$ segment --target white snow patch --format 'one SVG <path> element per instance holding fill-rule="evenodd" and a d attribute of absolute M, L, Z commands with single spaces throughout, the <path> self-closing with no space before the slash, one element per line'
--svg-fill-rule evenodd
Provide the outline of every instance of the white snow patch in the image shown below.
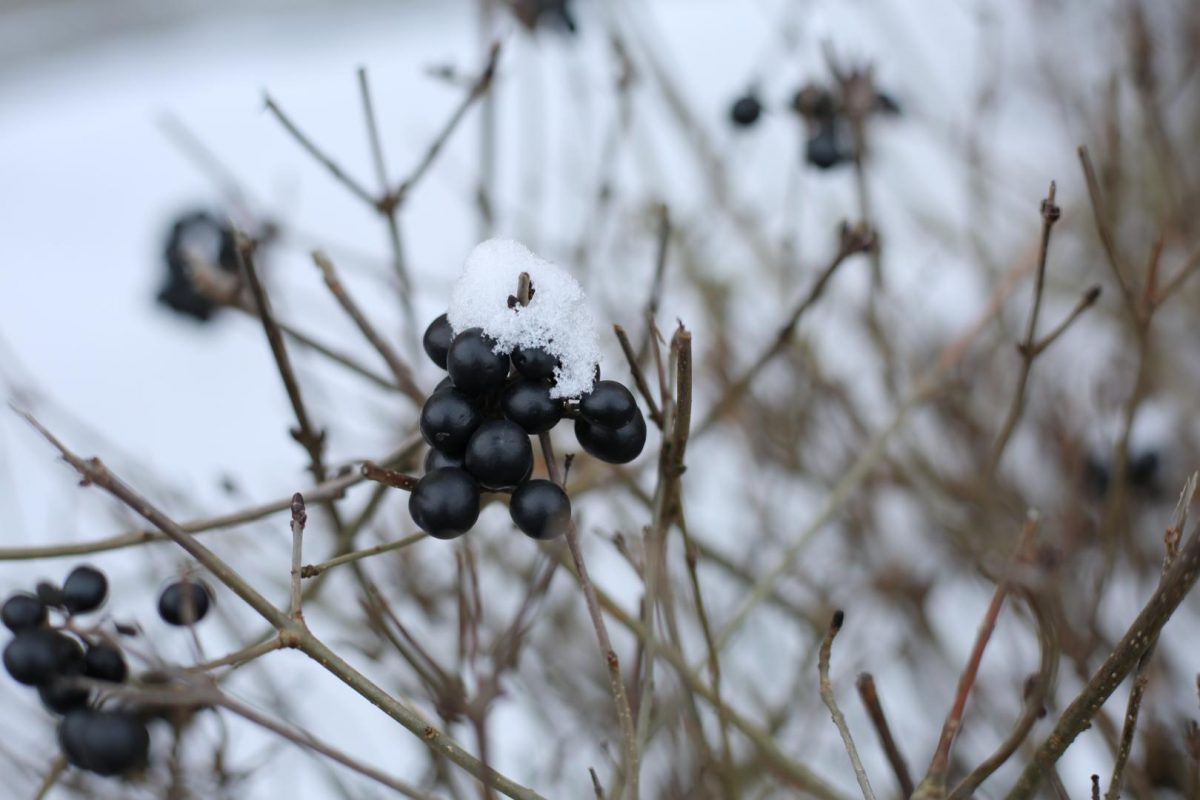
<path fill-rule="evenodd" d="M 579 397 L 591 390 L 601 355 L 593 317 L 581 285 L 564 269 L 536 255 L 518 241 L 491 238 L 477 245 L 467 258 L 463 274 L 453 287 L 447 316 L 454 333 L 479 326 L 497 342 L 496 352 L 511 352 L 514 348 L 541 347 L 558 358 L 561 366 L 555 369 L 555 384 L 550 393 L 555 398 Z M 508 299 L 517 293 L 519 276 L 523 271 L 530 275 L 533 294 L 528 306 L 510 308 Z"/>

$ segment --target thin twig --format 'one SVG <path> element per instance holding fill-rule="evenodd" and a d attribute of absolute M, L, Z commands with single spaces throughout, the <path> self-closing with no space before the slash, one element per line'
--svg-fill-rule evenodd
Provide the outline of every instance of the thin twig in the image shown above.
<path fill-rule="evenodd" d="M 1039 671 L 1027 680 L 1023 711 L 1010 733 L 991 755 L 982 762 L 949 793 L 946 800 L 970 800 L 981 784 L 1013 756 L 1032 730 L 1036 722 L 1045 715 L 1045 701 L 1050 695 L 1054 684 L 1061 652 L 1052 617 L 1030 590 L 1022 587 L 1020 590 L 1038 621 L 1039 645 L 1041 654 Z"/>
<path fill-rule="evenodd" d="M 904 798 L 910 797 L 915 789 L 907 763 L 894 738 L 878 696 L 876 685 L 872 674 L 863 672 L 858 677 L 856 683 L 860 698 L 876 731 L 889 763 L 893 770 Z"/>
<path fill-rule="evenodd" d="M 372 462 L 365 462 L 361 468 L 361 475 L 368 480 L 406 491 L 411 491 L 420 480 L 413 476 L 380 466 Z"/>
<path fill-rule="evenodd" d="M 663 416 L 654 397 L 644 372 L 633 349 L 626 332 L 622 326 L 614 325 L 614 332 L 630 367 L 635 384 L 647 406 L 649 416 L 656 426 L 661 429 L 663 425 Z"/>
<path fill-rule="evenodd" d="M 391 345 L 375 328 L 349 294 L 337 273 L 336 269 L 331 260 L 321 251 L 314 251 L 311 256 L 322 274 L 325 283 L 339 304 L 387 364 L 400 390 L 419 406 L 425 401 L 425 395 L 416 384 L 410 367 Z"/>
<path fill-rule="evenodd" d="M 438 800 L 435 796 L 385 773 L 333 746 L 318 739 L 306 730 L 294 729 L 260 713 L 248 705 L 222 693 L 215 701 L 219 706 L 285 739 L 322 755 L 407 797 L 417 800 Z"/>
<path fill-rule="evenodd" d="M 301 583 L 302 573 L 301 569 L 303 557 L 303 536 L 307 520 L 304 498 L 299 492 L 293 495 L 291 510 L 291 523 L 292 541 L 290 583 L 290 616 L 295 620 L 299 621 L 303 620 Z"/>
<path fill-rule="evenodd" d="M 297 421 L 298 428 L 292 430 L 292 435 L 308 454 L 310 463 L 309 468 L 315 480 L 322 483 L 326 478 L 326 471 L 323 460 L 324 434 L 314 427 L 308 415 L 299 386 L 278 325 L 274 317 L 269 299 L 259 278 L 253 255 L 253 245 L 247 240 L 239 238 L 237 250 L 240 263 L 250 289 L 271 350 Z"/>
<path fill-rule="evenodd" d="M 67 759 L 61 755 L 57 755 L 52 762 L 50 767 L 39 786 L 37 791 L 34 796 L 34 800 L 44 800 L 57 783 L 68 767 Z"/>
<path fill-rule="evenodd" d="M 148 543 L 171 541 L 157 529 L 142 529 L 87 542 L 68 543 L 16 548 L 0 548 L 0 561 L 72 557 L 138 546 Z M 272 514 L 291 509 L 291 496 L 226 514 L 179 523 L 180 529 L 190 534 L 207 533 L 257 521 Z M 363 482 L 367 479 L 357 471 L 351 471 L 314 485 L 302 493 L 315 503 L 343 497 L 348 489 Z M 422 442 L 418 434 L 408 438 L 398 449 L 376 460 L 382 464 L 394 463 L 409 457 Z"/>
<path fill-rule="evenodd" d="M 1039 355 L 1047 349 L 1087 310 L 1100 298 L 1102 291 L 1101 286 L 1097 285 L 1086 290 L 1067 317 L 1032 346 L 1031 351 L 1034 356 Z M 1024 346 L 1020 346 L 1023 352 Z"/>
<path fill-rule="evenodd" d="M 830 678 L 830 660 L 833 641 L 844 624 L 844 613 L 839 610 L 834 613 L 820 648 L 818 661 L 819 683 L 820 694 L 840 734 L 865 800 L 874 800 L 874 794 L 845 719 L 837 704 Z"/>
<path fill-rule="evenodd" d="M 1036 269 L 1032 307 L 1023 344 L 1018 348 L 1022 358 L 1022 366 L 1008 413 L 993 445 L 987 466 L 984 472 L 987 482 L 991 482 L 1009 441 L 1024 411 L 1027 384 L 1038 352 L 1035 348 L 1037 337 L 1037 325 L 1043 298 L 1048 251 L 1053 227 L 1061 216 L 1061 210 L 1055 202 L 1056 186 L 1052 180 L 1047 195 L 1041 203 L 1042 228 Z"/>
<path fill-rule="evenodd" d="M 1200 271 L 1200 251 L 1196 251 L 1184 264 L 1177 273 L 1154 293 L 1152 303 L 1155 307 L 1161 304 L 1174 295 L 1190 277 Z"/>
<path fill-rule="evenodd" d="M 410 174 L 398 186 L 391 194 L 392 202 L 397 206 L 402 205 L 418 182 L 423 178 L 464 117 L 473 104 L 486 94 L 492 85 L 501 48 L 500 43 L 495 41 L 490 47 L 485 65 L 465 96 Z"/>
<path fill-rule="evenodd" d="M 626 783 L 630 800 L 637 800 L 639 775 L 637 739 L 632 713 L 620 669 L 619 659 L 612 645 L 596 595 L 595 588 L 590 579 L 579 541 L 577 529 L 573 519 L 569 522 L 565 536 L 578 579 L 608 673 L 619 725 L 621 729 Z M 548 431 L 539 434 L 539 442 L 550 479 L 565 490 L 565 482 Z M 521 306 L 528 305 L 534 290 L 528 272 L 519 274 L 516 299 Z"/>
<path fill-rule="evenodd" d="M 284 648 L 283 640 L 277 635 L 252 645 L 245 647 L 219 658 L 203 662 L 187 668 L 187 672 L 207 672 L 224 667 L 238 667 L 269 653 Z"/>
<path fill-rule="evenodd" d="M 1149 680 L 1149 666 L 1155 653 L 1157 641 L 1155 636 L 1139 660 L 1134 673 L 1134 678 L 1127 704 L 1120 741 L 1105 800 L 1117 800 L 1121 795 L 1123 773 L 1133 746 L 1133 739 L 1145 690 Z M 1194 473 L 1184 486 L 1164 538 L 1165 546 L 1160 585 L 1177 556 L 1179 542 L 1196 489 L 1198 475 Z"/>
<path fill-rule="evenodd" d="M 694 435 L 704 434 L 740 398 L 767 364 L 784 351 L 791 340 L 802 317 L 821 297 L 835 272 L 852 255 L 868 251 L 874 245 L 875 235 L 868 229 L 843 225 L 837 251 L 824 270 L 820 273 L 807 294 L 793 309 L 788 318 L 778 330 L 774 338 L 748 368 L 725 391 L 695 431 Z"/>
<path fill-rule="evenodd" d="M 357 71 L 357 75 L 372 156 L 372 161 L 375 168 L 377 181 L 382 190 L 386 190 L 388 182 L 387 170 L 384 153 L 376 117 L 366 67 L 360 66 Z"/>
<path fill-rule="evenodd" d="M 423 540 L 428 536 L 424 533 L 416 533 L 395 541 L 348 553 L 342 555 L 314 565 L 304 565 L 301 569 L 301 577 L 306 579 L 313 578 L 334 567 L 355 561 L 404 548 Z"/>
<path fill-rule="evenodd" d="M 1096 226 L 1109 264 L 1128 308 L 1134 319 L 1141 319 L 1143 313 L 1136 299 L 1127 269 L 1118 253 L 1097 177 L 1086 146 L 1080 146 L 1077 151 L 1084 173 Z"/>
<path fill-rule="evenodd" d="M 1012 586 L 1014 568 L 1010 566 L 997 585 L 979 628 L 972 651 L 960 677 L 951 708 L 945 719 L 939 740 L 926 775 L 918 787 L 914 798 L 941 797 L 945 796 L 945 785 L 950 765 L 951 752 L 961 726 L 967 702 L 975 683 L 979 667 L 1006 598 Z M 1013 558 L 1015 565 L 1025 560 L 1028 548 L 1040 522 L 1032 511 L 1027 518 L 1017 542 Z"/>
<path fill-rule="evenodd" d="M 265 98 L 265 106 L 306 151 L 329 171 L 338 181 L 370 207 L 375 208 L 378 200 L 361 184 L 347 173 L 344 169 L 307 137 L 283 111 L 269 94 Z"/>

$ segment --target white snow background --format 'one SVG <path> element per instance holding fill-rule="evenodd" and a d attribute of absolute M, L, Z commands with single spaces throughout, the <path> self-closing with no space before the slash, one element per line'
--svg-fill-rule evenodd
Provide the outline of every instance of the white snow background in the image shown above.
<path fill-rule="evenodd" d="M 482 63 L 473 2 L 459 2 L 304 7 L 301 11 L 221 11 L 149 34 L 116 35 L 8 66 L 0 78 L 0 370 L 5 396 L 29 409 L 82 455 L 94 454 L 181 519 L 282 497 L 307 485 L 303 454 L 287 434 L 291 413 L 257 321 L 227 313 L 207 327 L 173 316 L 154 304 L 165 225 L 181 209 L 221 206 L 215 186 L 165 138 L 157 121 L 163 112 L 177 115 L 226 163 L 261 205 L 308 238 L 269 255 L 265 268 L 280 316 L 367 360 L 357 332 L 329 296 L 304 250 L 324 246 L 382 331 L 402 336 L 381 222 L 299 148 L 262 108 L 265 89 L 319 145 L 370 186 L 372 172 L 354 70 L 367 65 L 394 180 L 409 173 L 462 95 L 424 71 L 446 63 L 471 76 Z M 965 327 L 980 313 L 989 288 L 955 262 L 977 245 L 1008 264 L 1034 240 L 1037 202 L 1053 177 L 1065 206 L 1084 207 L 1073 132 L 1045 93 L 1030 37 L 1061 27 L 1058 56 L 1084 86 L 1102 61 L 1105 3 L 1058 18 L 1042 4 L 857 2 L 658 0 L 652 3 L 584 4 L 578 42 L 514 31 L 505 37 L 495 92 L 500 116 L 495 234 L 516 239 L 572 272 L 590 295 L 608 374 L 626 376 L 609 324 L 636 329 L 653 268 L 654 230 L 632 225 L 652 202 L 666 201 L 680 221 L 708 215 L 705 175 L 652 91 L 637 92 L 632 143 L 613 158 L 605 143 L 616 119 L 604 22 L 612 14 L 651 37 L 711 143 L 733 163 L 733 203 L 768 219 L 774 236 L 792 231 L 798 264 L 821 265 L 833 248 L 836 221 L 856 214 L 852 174 L 794 174 L 798 139 L 783 106 L 801 78 L 824 75 L 820 42 L 850 57 L 870 59 L 906 113 L 876 130 L 871 178 L 896 306 L 891 321 L 911 350 Z M 835 681 L 876 787 L 891 789 L 891 777 L 850 687 L 859 669 L 873 669 L 915 772 L 923 769 L 990 590 L 984 580 L 947 575 L 930 601 L 946 653 L 918 683 L 889 655 L 905 645 L 887 630 L 889 610 L 843 596 L 851 621 L 835 653 Z M 6 547 L 90 539 L 140 526 L 95 490 L 77 490 L 73 476 L 15 414 L 0 413 L 0 539 Z M 476 108 L 406 206 L 402 220 L 421 327 L 446 308 L 451 286 L 481 234 L 472 197 L 478 149 Z M 269 705 L 274 690 L 291 697 L 289 717 L 364 760 L 411 779 L 423 760 L 422 744 L 298 654 L 277 653 L 232 681 L 231 690 Z M 698 534 L 729 553 L 752 550 L 764 570 L 782 545 L 745 539 L 744 497 L 769 496 L 780 519 L 808 520 L 824 494 L 819 484 L 741 484 L 738 457 L 719 434 L 695 444 L 685 485 Z M 331 464 L 376 456 L 392 448 L 417 413 L 402 400 L 293 347 L 313 417 L 328 428 Z M 556 797 L 588 797 L 587 766 L 605 763 L 599 751 L 559 753 L 544 742 L 561 738 L 538 713 L 536 667 L 514 682 L 493 720 L 495 767 Z M 727 692 L 741 708 L 783 699 L 811 643 L 763 607 L 729 651 Z M 159 546 L 87 557 L 113 578 L 112 615 L 141 620 L 156 648 L 186 659 L 189 643 L 152 613 L 157 589 L 185 562 L 177 548 Z M 231 720 L 227 730 L 250 775 L 245 798 L 331 797 L 325 768 L 249 726 Z M 30 692 L 0 679 L 0 720 L 22 725 L 22 737 L 6 742 L 3 797 L 29 797 L 53 755 L 53 725 Z M 849 268 L 805 325 L 833 374 L 856 374 L 868 355 L 842 308 L 862 299 L 869 275 Z M 290 539 L 283 514 L 205 540 L 249 569 L 273 599 L 285 599 Z M 817 695 L 814 669 L 806 729 L 785 731 L 780 745 L 850 793 L 854 775 Z M 766 339 L 807 280 L 783 288 L 744 281 L 730 304 L 750 354 Z M 876 498 L 894 557 L 925 573 L 939 564 L 905 499 Z M 237 646 L 262 627 L 228 592 L 219 591 L 220 623 L 199 630 L 210 657 Z M 982 681 L 1034 660 L 1033 644 L 1006 615 L 984 662 Z M 773 109 L 753 135 L 734 135 L 725 124 L 728 102 L 756 79 Z M 998 207 L 975 208 L 961 141 L 986 112 L 982 179 L 992 184 Z M 633 607 L 635 578 L 609 546 L 588 547 L 596 580 Z M 747 244 L 722 223 L 701 242 L 726 277 L 743 272 Z M 1095 383 L 1112 343 L 1094 339 L 1046 362 Z M 66 574 L 74 560 L 0 564 L 3 590 Z M 1107 773 L 1105 752 L 1085 734 L 1061 762 L 1064 774 Z M 846 561 L 832 524 L 799 572 L 815 576 Z M 584 503 L 585 533 L 639 525 L 635 512 Z M 671 295 L 670 274 L 660 321 L 668 331 L 677 317 L 706 337 L 695 300 Z M 976 109 L 990 58 L 1002 59 L 1000 101 L 984 113 Z M 1111 597 L 1114 632 L 1120 630 L 1149 588 L 1130 586 L 1128 597 Z M 605 178 L 619 188 L 620 204 L 611 214 L 597 214 L 596 192 Z M 966 725 L 960 748 L 984 753 L 996 732 Z M 336 647 L 343 617 L 324 609 L 311 623 Z M 509 523 L 494 507 L 483 514 L 478 536 L 498 535 Z M 426 562 L 452 573 L 452 551 L 428 540 Z M 439 378 L 417 349 L 406 347 L 427 388 Z M 354 661 L 390 690 L 404 683 L 361 659 Z M 374 786 L 333 768 L 360 797 L 376 796 Z M 329 593 L 342 592 L 352 619 L 354 586 L 336 580 Z M 579 242 L 594 243 L 592 263 L 578 261 Z M 863 397 L 881 396 L 872 376 L 863 376 Z M 508 603 L 502 586 L 488 587 L 489 602 Z M 566 664 L 593 663 L 589 652 L 563 657 Z M 632 652 L 631 639 L 614 630 L 618 650 Z M 967 235 L 983 222 L 989 234 L 981 244 Z M 783 202 L 794 178 L 795 207 Z"/>

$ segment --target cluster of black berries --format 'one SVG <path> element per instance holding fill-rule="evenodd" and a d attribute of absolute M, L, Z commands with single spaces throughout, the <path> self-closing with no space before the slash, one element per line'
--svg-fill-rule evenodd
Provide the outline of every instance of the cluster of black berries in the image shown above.
<path fill-rule="evenodd" d="M 563 417 L 574 417 L 576 438 L 586 452 L 611 463 L 628 463 L 640 453 L 646 440 L 646 422 L 628 389 L 616 381 L 598 381 L 591 392 L 572 404 L 550 396 L 558 360 L 542 348 L 519 348 L 510 353 L 495 353 L 495 343 L 478 327 L 454 335 L 445 314 L 434 320 L 425 332 L 423 345 L 430 358 L 449 373 L 425 402 L 419 423 L 422 435 L 431 448 L 425 460 L 425 474 L 411 492 L 409 507 L 412 520 L 435 538 L 450 539 L 466 533 L 478 519 L 481 491 L 511 492 L 510 515 L 518 528 L 533 539 L 551 539 L 565 532 L 571 517 L 570 499 L 559 485 L 546 479 L 532 479 L 533 454 L 530 436 L 550 431 Z"/>
<path fill-rule="evenodd" d="M 145 766 L 148 757 L 149 735 L 145 718 L 131 709 L 97 708 L 91 690 L 81 685 L 81 678 L 118 684 L 125 682 L 129 671 L 123 654 L 110 637 L 85 633 L 71 623 L 77 616 L 99 610 L 108 595 L 108 581 L 103 572 L 85 564 L 72 570 L 60 587 L 44 582 L 38 584 L 35 593 L 17 592 L 8 597 L 0 608 L 0 620 L 14 635 L 3 651 L 4 668 L 16 682 L 36 688 L 46 710 L 61 716 L 57 734 L 64 757 L 71 765 L 105 776 L 121 775 Z M 209 592 L 201 583 L 186 581 L 169 584 L 159 598 L 159 612 L 165 621 L 178 626 L 202 619 L 210 604 Z M 64 625 L 51 625 L 50 610 L 64 617 Z M 118 633 L 133 633 L 134 629 L 117 625 Z"/>
<path fill-rule="evenodd" d="M 825 171 L 843 163 L 851 162 L 855 159 L 854 145 L 844 129 L 850 113 L 864 115 L 877 112 L 889 115 L 899 114 L 899 107 L 889 95 L 871 89 L 864 74 L 852 73 L 847 82 L 847 90 L 836 94 L 827 88 L 811 84 L 806 85 L 796 92 L 791 103 L 791 110 L 800 116 L 806 127 L 805 159 L 808 163 Z M 734 101 L 729 111 L 730 123 L 739 128 L 749 128 L 759 120 L 764 110 L 764 106 L 756 90 L 751 89 Z M 867 97 L 865 102 L 857 99 L 865 90 Z M 849 105 L 862 106 L 851 109 Z"/>
<path fill-rule="evenodd" d="M 190 272 L 197 264 L 212 265 L 231 275 L 238 275 L 239 265 L 234 231 L 228 223 L 220 221 L 211 213 L 202 210 L 184 213 L 172 223 L 164 252 L 164 260 L 167 271 L 166 280 L 158 295 L 159 302 L 176 312 L 202 322 L 208 321 L 216 309 L 214 302 L 196 289 Z"/>

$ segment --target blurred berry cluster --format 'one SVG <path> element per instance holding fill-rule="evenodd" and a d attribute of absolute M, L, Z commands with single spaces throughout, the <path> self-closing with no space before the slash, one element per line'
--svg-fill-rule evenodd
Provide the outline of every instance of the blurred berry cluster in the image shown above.
<path fill-rule="evenodd" d="M 58 739 L 64 758 L 73 766 L 105 776 L 124 775 L 147 765 L 149 746 L 148 715 L 133 705 L 103 705 L 89 686 L 94 682 L 125 684 L 129 671 L 117 636 L 77 624 L 77 617 L 97 611 L 107 599 L 110 583 L 102 571 L 84 564 L 73 569 L 60 587 L 42 581 L 33 593 L 19 592 L 10 595 L 0 608 L 0 620 L 14 635 L 3 651 L 4 668 L 16 682 L 35 688 L 45 709 L 59 716 Z M 170 583 L 159 596 L 158 614 L 171 625 L 188 625 L 205 617 L 211 602 L 209 590 L 200 582 L 185 580 Z M 134 635 L 137 629 L 117 624 L 117 635 Z"/>

